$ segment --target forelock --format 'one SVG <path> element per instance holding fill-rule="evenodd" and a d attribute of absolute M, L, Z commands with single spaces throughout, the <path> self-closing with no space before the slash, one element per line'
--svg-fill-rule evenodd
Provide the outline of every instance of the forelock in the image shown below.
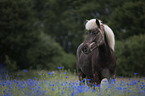
<path fill-rule="evenodd" d="M 89 19 L 85 26 L 86 30 L 93 30 L 98 28 L 98 27 L 96 23 L 96 19 L 91 19 L 90 21 Z M 99 21 L 101 25 L 101 21 L 99 19 Z"/>

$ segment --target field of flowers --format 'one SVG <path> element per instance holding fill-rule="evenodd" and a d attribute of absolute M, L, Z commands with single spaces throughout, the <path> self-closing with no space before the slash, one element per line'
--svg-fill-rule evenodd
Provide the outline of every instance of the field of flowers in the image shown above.
<path fill-rule="evenodd" d="M 76 73 L 72 73 L 68 71 L 63 70 L 53 71 L 55 72 L 37 71 L 32 71 L 24 70 L 22 71 L 12 75 L 10 73 L 9 75 L 7 74 L 5 75 L 5 79 L 1 80 L 0 81 L 0 96 L 99 96 L 97 95 L 104 96 L 145 96 L 145 78 L 125 78 L 121 77 L 121 76 L 117 78 L 115 84 L 109 85 L 106 79 L 105 79 L 102 81 L 100 90 L 96 87 L 94 90 L 93 88 L 86 86 L 88 85 L 83 85 L 79 86 L 79 82 Z"/>

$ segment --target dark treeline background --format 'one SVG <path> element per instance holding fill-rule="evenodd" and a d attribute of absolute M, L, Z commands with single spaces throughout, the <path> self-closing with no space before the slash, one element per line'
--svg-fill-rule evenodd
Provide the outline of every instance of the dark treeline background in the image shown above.
<path fill-rule="evenodd" d="M 115 52 L 117 60 L 117 69 L 116 71 L 117 75 L 130 76 L 135 72 L 141 75 L 141 76 L 145 76 L 145 22 L 145 5 L 144 0 L 90 0 L 0 0 L 0 70 L 4 69 L 12 72 L 24 69 L 49 70 L 53 70 L 60 66 L 73 71 L 75 69 L 76 61 L 75 53 L 78 46 L 85 38 L 85 23 L 87 19 L 97 18 L 101 20 L 110 26 L 114 32 L 116 40 Z"/>

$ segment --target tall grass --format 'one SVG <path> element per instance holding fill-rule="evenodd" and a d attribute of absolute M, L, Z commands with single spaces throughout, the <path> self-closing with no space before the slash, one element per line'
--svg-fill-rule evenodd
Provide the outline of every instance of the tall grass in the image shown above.
<path fill-rule="evenodd" d="M 25 70 L 12 74 L 6 74 L 5 79 L 1 80 L 0 81 L 0 96 L 98 96 L 96 95 L 105 96 L 144 96 L 145 94 L 145 78 L 124 78 L 120 77 L 116 79 L 116 83 L 109 85 L 106 79 L 105 79 L 102 81 L 100 90 L 97 90 L 100 88 L 96 88 L 94 89 L 86 85 L 83 85 L 79 86 L 79 83 L 77 75 L 68 71 L 62 70 L 60 68 L 60 70 L 52 72 L 42 71 L 29 71 Z"/>

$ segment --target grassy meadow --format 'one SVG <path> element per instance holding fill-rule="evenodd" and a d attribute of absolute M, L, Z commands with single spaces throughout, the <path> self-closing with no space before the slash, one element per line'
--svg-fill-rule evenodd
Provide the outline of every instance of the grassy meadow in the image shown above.
<path fill-rule="evenodd" d="M 26 70 L 20 71 L 16 73 L 10 74 L 5 74 L 5 75 L 4 79 L 0 80 L 0 96 L 99 96 L 97 95 L 102 96 L 145 96 L 145 78 L 137 78 L 137 74 L 132 78 L 124 78 L 120 76 L 121 77 L 116 78 L 115 83 L 111 85 L 110 86 L 105 78 L 103 81 L 102 80 L 100 91 L 98 87 L 97 87 L 94 89 L 86 85 L 83 85 L 79 86 L 79 82 L 76 73 L 71 73 L 70 71 L 66 71 L 61 69 L 57 69 L 59 70 L 53 72 L 41 71 L 36 71 L 30 70 L 32 71 Z"/>

